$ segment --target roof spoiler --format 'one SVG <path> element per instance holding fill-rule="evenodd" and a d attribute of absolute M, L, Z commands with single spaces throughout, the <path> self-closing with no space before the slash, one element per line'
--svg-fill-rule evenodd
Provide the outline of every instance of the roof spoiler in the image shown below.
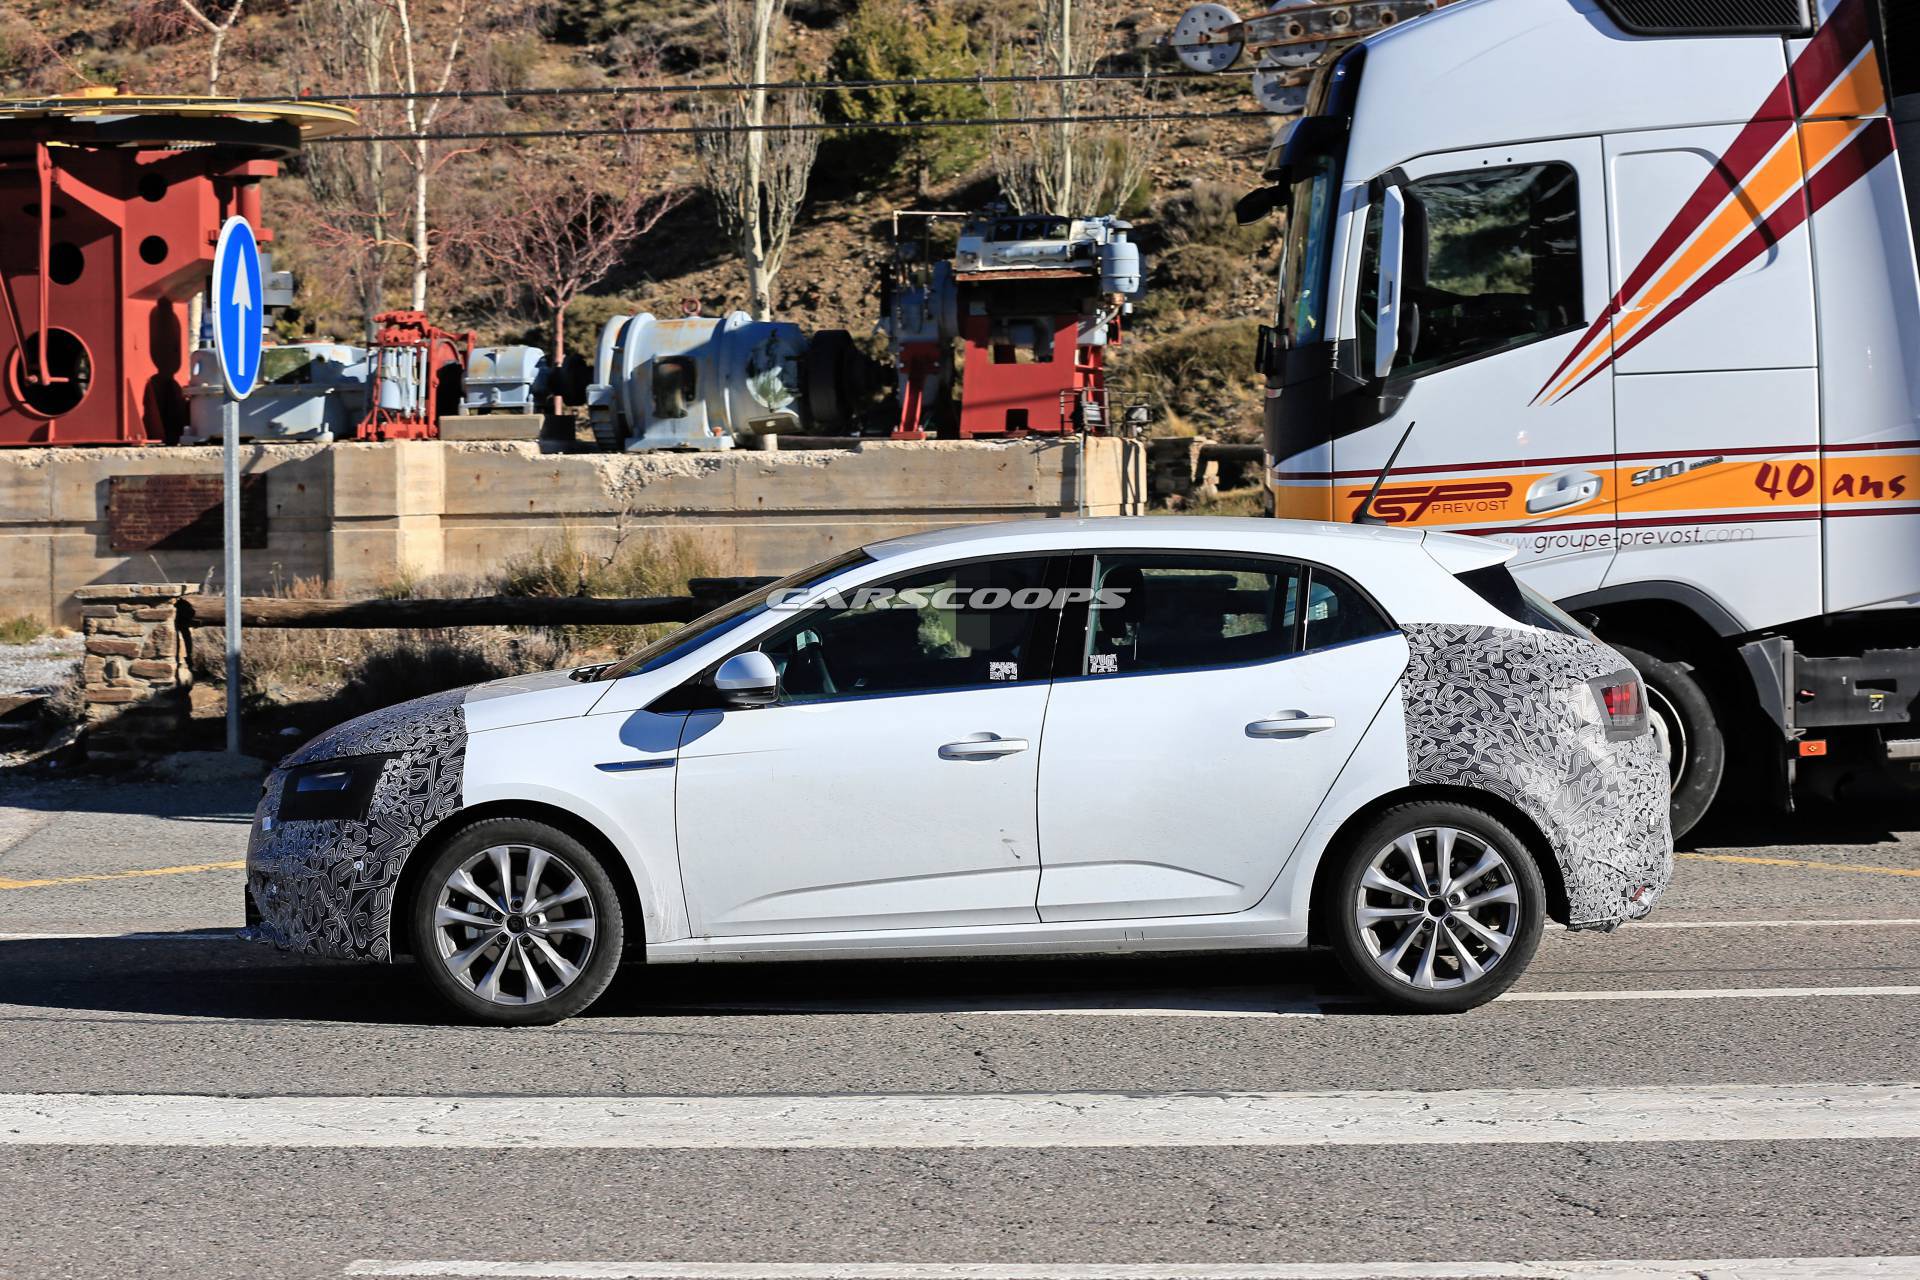
<path fill-rule="evenodd" d="M 1456 575 L 1501 564 L 1510 560 L 1518 553 L 1518 547 L 1492 538 L 1474 537 L 1429 530 L 1423 536 L 1423 549 L 1449 573 Z"/>

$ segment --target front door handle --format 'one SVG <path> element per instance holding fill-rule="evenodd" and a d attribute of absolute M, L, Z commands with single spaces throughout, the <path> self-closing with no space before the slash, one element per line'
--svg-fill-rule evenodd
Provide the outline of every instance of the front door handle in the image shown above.
<path fill-rule="evenodd" d="M 998 758 L 1028 750 L 1029 742 L 1024 738 L 1004 738 L 997 735 L 982 733 L 960 741 L 943 745 L 938 750 L 939 757 L 948 760 L 969 760 Z"/>
<path fill-rule="evenodd" d="M 1311 715 L 1300 712 L 1289 712 L 1280 717 L 1254 721 L 1245 726 L 1248 737 L 1263 738 L 1289 738 L 1327 731 L 1336 727 L 1337 721 L 1333 716 Z"/>

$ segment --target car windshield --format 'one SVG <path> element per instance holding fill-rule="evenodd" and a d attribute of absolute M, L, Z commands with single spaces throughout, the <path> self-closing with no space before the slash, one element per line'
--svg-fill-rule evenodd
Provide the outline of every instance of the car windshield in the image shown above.
<path fill-rule="evenodd" d="M 599 672 L 594 678 L 603 682 L 658 669 L 711 640 L 764 613 L 775 594 L 810 587 L 856 565 L 872 560 L 864 550 L 855 549 L 821 562 L 744 595 L 666 635 Z"/>

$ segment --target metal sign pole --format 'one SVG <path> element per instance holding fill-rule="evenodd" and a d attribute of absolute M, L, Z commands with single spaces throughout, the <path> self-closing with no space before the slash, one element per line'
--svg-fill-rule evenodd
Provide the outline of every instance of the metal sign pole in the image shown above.
<path fill-rule="evenodd" d="M 226 714 L 226 751 L 234 756 L 241 752 L 241 553 L 238 455 L 239 403 L 229 394 L 223 397 L 222 414 L 223 484 L 223 552 Z"/>
<path fill-rule="evenodd" d="M 222 225 L 214 255 L 211 304 L 214 344 L 225 392 L 222 401 L 224 631 L 226 639 L 226 751 L 235 756 L 241 752 L 241 599 L 242 595 L 240 481 L 238 438 L 240 431 L 239 403 L 253 391 L 258 378 L 263 337 L 261 276 L 257 245 L 251 227 L 242 216 L 232 216 Z"/>

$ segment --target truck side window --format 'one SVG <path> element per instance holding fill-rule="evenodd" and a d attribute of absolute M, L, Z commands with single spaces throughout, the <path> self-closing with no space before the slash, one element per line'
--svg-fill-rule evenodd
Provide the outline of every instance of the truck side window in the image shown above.
<path fill-rule="evenodd" d="M 1403 340 L 1392 371 L 1395 376 L 1408 376 L 1502 351 L 1572 329 L 1584 323 L 1577 178 L 1571 166 L 1551 162 L 1433 175 L 1406 185 L 1405 198 L 1425 211 L 1426 243 L 1404 245 L 1403 264 L 1407 301 L 1414 313 L 1411 341 Z M 1380 209 L 1370 210 L 1362 249 L 1361 282 L 1357 303 L 1361 358 L 1370 365 L 1377 309 Z M 1421 220 L 1408 219 L 1409 236 Z M 1424 280 L 1416 267 L 1425 261 Z"/>

